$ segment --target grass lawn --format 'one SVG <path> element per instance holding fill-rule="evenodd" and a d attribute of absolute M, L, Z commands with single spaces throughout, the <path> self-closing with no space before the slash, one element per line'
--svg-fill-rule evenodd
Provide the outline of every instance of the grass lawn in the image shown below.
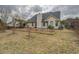
<path fill-rule="evenodd" d="M 48 54 L 55 53 L 79 53 L 79 46 L 78 41 L 79 39 L 77 35 L 74 31 L 65 29 L 63 30 L 56 30 L 53 32 L 51 32 L 51 35 L 47 34 L 39 33 L 31 33 L 31 37 L 32 38 L 28 39 L 28 32 L 18 31 L 15 32 L 15 34 L 11 34 L 13 33 L 9 30 L 5 31 L 7 32 L 0 33 L 0 53 L 28 53 L 30 54 L 33 53 L 31 54 L 42 53 L 40 54 L 47 53 L 45 54 L 50 53 Z"/>

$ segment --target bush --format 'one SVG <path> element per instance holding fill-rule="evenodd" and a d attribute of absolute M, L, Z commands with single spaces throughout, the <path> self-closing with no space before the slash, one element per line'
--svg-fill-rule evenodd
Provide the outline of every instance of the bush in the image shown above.
<path fill-rule="evenodd" d="M 63 28 L 63 25 L 60 25 L 58 29 L 61 30 L 63 30 L 64 26 Z"/>
<path fill-rule="evenodd" d="M 70 27 L 70 25 L 66 24 L 65 23 L 65 28 L 69 29 Z"/>
<path fill-rule="evenodd" d="M 49 24 L 48 29 L 54 29 L 54 26 L 50 25 Z"/>
<path fill-rule="evenodd" d="M 69 24 L 65 21 L 64 20 L 60 22 L 62 26 L 63 25 L 64 25 L 65 28 L 69 29 L 70 28 Z M 61 26 L 60 26 L 61 29 L 63 27 Z"/>

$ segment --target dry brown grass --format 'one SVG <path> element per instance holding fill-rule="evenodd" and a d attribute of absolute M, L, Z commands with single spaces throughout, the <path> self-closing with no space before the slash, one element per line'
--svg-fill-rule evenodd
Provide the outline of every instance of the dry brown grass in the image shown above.
<path fill-rule="evenodd" d="M 31 35 L 31 39 L 28 39 L 28 32 L 22 31 L 17 30 L 19 31 L 15 31 L 15 35 L 14 33 L 13 35 L 11 30 L 8 30 L 10 31 L 6 31 L 5 33 L 0 33 L 0 53 L 43 53 L 41 54 L 46 53 L 46 54 L 49 53 L 79 53 L 79 48 L 78 44 L 73 40 L 78 40 L 78 37 L 77 37 L 75 32 L 70 30 L 56 30 L 52 32 L 50 32 L 51 35 L 46 34 L 42 33 L 36 33 L 32 32 Z"/>

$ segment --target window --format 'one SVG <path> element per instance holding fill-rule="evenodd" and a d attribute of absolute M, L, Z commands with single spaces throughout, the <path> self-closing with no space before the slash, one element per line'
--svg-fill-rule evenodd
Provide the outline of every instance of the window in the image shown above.
<path fill-rule="evenodd" d="M 50 21 L 50 25 L 53 25 L 53 21 Z"/>
<path fill-rule="evenodd" d="M 48 22 L 46 22 L 46 23 L 48 27 Z"/>
<path fill-rule="evenodd" d="M 58 22 L 56 22 L 56 26 L 58 26 Z"/>
<path fill-rule="evenodd" d="M 32 25 L 33 27 L 33 23 L 32 21 Z"/>
<path fill-rule="evenodd" d="M 43 26 L 45 26 L 45 22 L 43 22 Z"/>

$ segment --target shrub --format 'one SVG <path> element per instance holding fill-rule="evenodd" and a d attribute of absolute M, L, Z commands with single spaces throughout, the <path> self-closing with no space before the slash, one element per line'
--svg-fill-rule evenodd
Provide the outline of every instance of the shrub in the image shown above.
<path fill-rule="evenodd" d="M 49 24 L 48 29 L 54 29 L 54 26 L 50 25 Z"/>
<path fill-rule="evenodd" d="M 61 25 L 65 25 L 63 26 L 68 29 L 71 27 L 69 25 L 66 21 L 62 20 L 64 21 L 60 21 Z M 61 26 L 60 25 L 60 27 L 61 27 Z"/>
<path fill-rule="evenodd" d="M 69 29 L 70 27 L 71 26 L 66 23 L 65 26 L 65 28 Z"/>

